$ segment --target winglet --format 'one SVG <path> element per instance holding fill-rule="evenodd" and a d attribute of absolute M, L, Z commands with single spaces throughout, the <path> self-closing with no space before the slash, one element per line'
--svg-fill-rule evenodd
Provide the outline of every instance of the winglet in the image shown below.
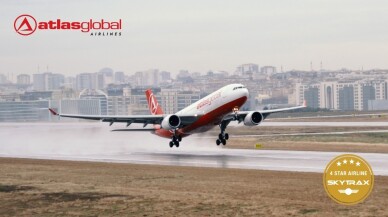
<path fill-rule="evenodd" d="M 305 99 L 303 102 L 303 107 L 307 107 L 307 103 Z"/>
<path fill-rule="evenodd" d="M 57 112 L 50 108 L 48 108 L 50 112 L 52 115 L 57 115 L 55 116 L 59 115 Z"/>

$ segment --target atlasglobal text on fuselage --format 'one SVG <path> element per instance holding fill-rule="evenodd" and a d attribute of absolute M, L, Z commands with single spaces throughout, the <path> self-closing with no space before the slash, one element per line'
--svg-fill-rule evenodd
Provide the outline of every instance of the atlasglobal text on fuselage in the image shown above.
<path fill-rule="evenodd" d="M 221 129 L 216 142 L 217 146 L 221 144 L 225 145 L 230 135 L 226 131 L 228 124 L 232 121 L 242 122 L 246 126 L 254 126 L 258 125 L 267 118 L 270 114 L 280 112 L 294 110 L 306 107 L 306 103 L 300 106 L 278 109 L 271 109 L 255 111 L 238 111 L 247 100 L 249 95 L 247 88 L 241 84 L 229 84 L 212 93 L 187 107 L 174 114 L 164 114 L 161 105 L 157 102 L 156 98 L 150 89 L 146 90 L 145 93 L 147 98 L 150 115 L 107 116 L 80 115 L 74 114 L 60 114 L 51 109 L 49 109 L 52 114 L 62 117 L 75 118 L 94 120 L 98 120 L 112 124 L 116 122 L 126 123 L 127 128 L 131 123 L 142 123 L 144 127 L 149 124 L 153 124 L 154 128 L 150 131 L 159 136 L 171 139 L 169 145 L 179 147 L 182 138 L 192 134 L 205 132 L 217 126 Z M 137 130 L 135 129 L 125 129 L 125 131 Z"/>

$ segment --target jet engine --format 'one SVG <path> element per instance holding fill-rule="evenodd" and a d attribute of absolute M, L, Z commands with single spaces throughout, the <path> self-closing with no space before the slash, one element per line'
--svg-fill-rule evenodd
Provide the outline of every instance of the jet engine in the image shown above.
<path fill-rule="evenodd" d="M 180 118 L 176 115 L 169 115 L 165 117 L 164 117 L 162 121 L 161 126 L 163 129 L 170 130 L 178 128 L 180 126 L 181 122 Z"/>
<path fill-rule="evenodd" d="M 264 119 L 263 116 L 260 112 L 254 111 L 249 113 L 245 116 L 244 121 L 244 125 L 248 126 L 252 126 L 259 125 L 263 120 Z"/>

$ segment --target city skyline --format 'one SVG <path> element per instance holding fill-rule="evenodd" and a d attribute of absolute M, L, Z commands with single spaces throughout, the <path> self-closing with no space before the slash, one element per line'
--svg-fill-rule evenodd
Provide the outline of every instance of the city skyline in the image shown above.
<path fill-rule="evenodd" d="M 162 2 L 114 1 L 107 5 L 100 0 L 90 6 L 88 1 L 69 1 L 65 3 L 43 0 L 30 3 L 15 1 L 5 1 L 1 10 L 4 20 L 0 24 L 0 34 L 2 35 L 0 57 L 0 73 L 4 74 L 11 73 L 20 74 L 36 72 L 39 64 L 42 72 L 48 64 L 50 71 L 70 75 L 110 66 L 116 70 L 128 73 L 156 68 L 175 73 L 184 68 L 194 72 L 201 72 L 222 70 L 233 72 L 236 66 L 243 63 L 263 63 L 276 66 L 279 70 L 282 65 L 285 72 L 294 69 L 309 71 L 313 62 L 313 69 L 318 70 L 322 60 L 324 69 L 335 70 L 342 68 L 357 69 L 388 68 L 385 58 L 388 48 L 388 31 L 383 28 L 388 17 L 384 10 L 388 3 L 383 1 L 366 2 L 360 1 L 263 1 L 246 1 L 242 2 L 224 1 L 207 1 L 183 2 L 172 0 Z M 87 33 L 58 31 L 41 31 L 29 36 L 20 36 L 14 31 L 13 24 L 16 17 L 24 13 L 33 15 L 39 20 L 47 20 L 61 18 L 67 20 L 82 20 L 91 18 L 115 20 L 123 19 L 122 35 L 118 37 L 91 37 Z"/>
<path fill-rule="evenodd" d="M 241 65 L 252 64 L 257 64 L 260 70 L 264 67 L 276 67 L 276 73 L 288 72 L 293 71 L 316 72 L 321 71 L 320 67 L 305 70 L 297 69 L 283 70 L 282 72 L 282 66 L 278 67 L 273 65 L 260 65 L 256 63 L 245 63 L 236 66 L 234 70 L 230 71 L 222 70 L 223 69 L 217 70 L 211 70 L 211 69 L 203 71 L 192 71 L 188 69 L 181 69 L 177 71 L 173 72 L 162 69 L 154 68 L 150 67 L 142 70 L 131 72 L 124 72 L 120 70 L 117 70 L 113 67 L 106 66 L 95 70 L 90 70 L 82 72 L 81 71 L 73 72 L 69 74 L 62 73 L 61 71 L 54 71 L 47 67 L 42 69 L 38 68 L 36 72 L 32 72 L 14 73 L 10 72 L 6 73 L 0 73 L 0 75 L 3 75 L 12 82 L 17 82 L 17 75 L 26 75 L 33 76 L 34 74 L 49 73 L 55 73 L 64 75 L 66 77 L 75 77 L 80 74 L 85 73 L 97 73 L 104 69 L 111 69 L 115 72 L 123 72 L 127 76 L 133 76 L 138 72 L 142 72 L 152 70 L 157 70 L 160 72 L 167 72 L 171 73 L 172 77 L 178 76 L 181 71 L 186 71 L 190 73 L 198 73 L 202 76 L 208 72 L 226 72 L 232 74 L 234 74 Z M 353 71 L 370 71 L 377 70 L 388 71 L 388 69 L 383 68 L 379 68 L 373 67 L 368 69 L 367 68 L 354 69 L 350 68 L 341 67 L 337 69 L 328 69 L 322 68 L 323 71 L 332 72 L 336 72 L 344 70 Z"/>
<path fill-rule="evenodd" d="M 276 68 L 269 66 L 260 67 L 256 64 L 243 64 L 236 67 L 236 73 L 230 74 L 225 72 L 200 74 L 182 70 L 176 78 L 172 79 L 170 72 L 155 70 L 147 70 L 138 72 L 130 76 L 126 75 L 122 72 L 115 72 L 111 69 L 105 68 L 93 73 L 81 73 L 74 77 L 67 77 L 62 74 L 50 72 L 28 75 L 17 75 L 17 83 L 8 83 L 0 73 L 0 121 L 52 121 L 51 117 L 47 112 L 47 107 L 54 108 L 58 111 L 75 114 L 114 115 L 148 114 L 145 90 L 152 87 L 165 112 L 174 113 L 197 101 L 204 96 L 228 84 L 243 84 L 249 91 L 249 96 L 242 110 L 278 107 L 284 107 L 288 105 L 300 105 L 305 102 L 311 111 L 365 111 L 384 110 L 388 109 L 388 70 L 361 71 L 291 71 L 283 73 L 276 73 Z"/>

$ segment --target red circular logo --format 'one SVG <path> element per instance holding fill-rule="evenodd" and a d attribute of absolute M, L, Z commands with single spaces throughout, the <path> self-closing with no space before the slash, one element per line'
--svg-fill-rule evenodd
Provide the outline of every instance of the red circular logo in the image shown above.
<path fill-rule="evenodd" d="M 24 36 L 27 36 L 31 34 L 35 31 L 37 27 L 37 23 L 34 17 L 33 17 L 30 15 L 24 14 L 17 17 L 14 22 L 14 28 L 17 33 Z"/>

